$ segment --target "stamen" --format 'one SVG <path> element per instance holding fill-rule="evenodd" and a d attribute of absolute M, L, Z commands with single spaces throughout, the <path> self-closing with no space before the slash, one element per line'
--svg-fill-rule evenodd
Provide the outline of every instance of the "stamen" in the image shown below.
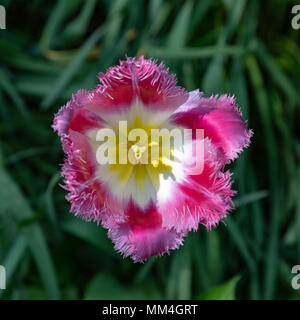
<path fill-rule="evenodd" d="M 154 160 L 150 163 L 152 164 L 154 168 L 157 168 L 159 164 L 160 163 L 156 160 Z"/>
<path fill-rule="evenodd" d="M 131 148 L 133 151 L 136 159 L 139 160 L 140 160 L 143 154 L 146 150 L 146 147 L 144 146 L 133 145 Z"/>

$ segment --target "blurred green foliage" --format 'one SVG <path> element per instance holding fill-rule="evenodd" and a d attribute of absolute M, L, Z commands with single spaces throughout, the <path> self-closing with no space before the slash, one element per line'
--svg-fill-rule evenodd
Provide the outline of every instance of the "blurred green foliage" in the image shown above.
<path fill-rule="evenodd" d="M 172 0 L 55 0 L 8 0 L 0 2 L 7 9 L 7 30 L 0 31 L 0 262 L 7 270 L 7 290 L 0 293 L 4 299 L 98 299 L 113 298 L 186 299 L 190 298 L 227 299 L 237 298 L 252 299 L 299 299 L 300 293 L 290 287 L 292 265 L 300 264 L 300 155 L 299 122 L 300 88 L 299 82 L 300 68 L 299 32 L 291 28 L 291 8 L 297 1 L 275 0 L 218 0 Z M 164 61 L 177 76 L 179 84 L 190 90 L 198 88 L 207 95 L 226 93 L 234 94 L 244 115 L 255 134 L 250 147 L 233 165 L 235 185 L 238 195 L 235 199 L 236 209 L 216 230 L 208 232 L 202 227 L 186 239 L 184 246 L 168 255 L 151 258 L 144 264 L 135 264 L 129 259 L 124 260 L 113 250 L 113 246 L 102 228 L 93 223 L 86 223 L 70 214 L 59 174 L 63 156 L 59 140 L 50 127 L 55 112 L 80 88 L 91 89 L 97 84 L 96 75 L 126 56 L 143 55 Z"/>

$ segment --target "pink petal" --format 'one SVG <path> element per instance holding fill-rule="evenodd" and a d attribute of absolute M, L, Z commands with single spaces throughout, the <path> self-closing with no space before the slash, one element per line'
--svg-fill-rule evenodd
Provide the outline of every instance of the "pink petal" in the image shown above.
<path fill-rule="evenodd" d="M 132 104 L 138 99 L 144 105 L 152 110 L 157 112 L 166 111 L 174 112 L 181 104 L 185 102 L 188 97 L 187 93 L 183 88 L 176 86 L 175 75 L 169 75 L 168 70 L 163 64 L 157 65 L 155 60 L 141 58 L 128 58 L 124 61 L 120 61 L 120 65 L 113 66 L 104 73 L 99 73 L 98 77 L 101 83 L 95 90 L 89 92 L 89 96 L 84 103 L 89 109 L 100 115 L 113 112 L 123 112 L 129 109 Z"/>
<path fill-rule="evenodd" d="M 219 98 L 213 96 L 210 98 L 205 98 L 197 91 L 193 91 L 185 104 L 184 104 L 172 115 L 171 120 L 175 123 L 193 129 L 204 129 L 204 136 L 210 138 L 215 146 L 222 150 L 225 156 L 224 163 L 228 163 L 236 158 L 243 148 L 248 147 L 252 135 L 252 131 L 247 129 L 246 123 L 242 120 L 242 116 L 236 105 L 234 98 L 224 95 Z"/>
<path fill-rule="evenodd" d="M 206 138 L 204 148 L 205 152 L 204 159 L 204 168 L 202 173 L 198 175 L 187 174 L 184 180 L 180 182 L 174 182 L 169 198 L 159 198 L 158 201 L 159 212 L 161 213 L 163 221 L 163 227 L 170 229 L 174 229 L 178 232 L 185 232 L 198 229 L 200 223 L 209 229 L 216 226 L 230 211 L 232 202 L 231 198 L 235 193 L 231 188 L 232 182 L 229 170 L 224 173 L 220 170 L 222 165 L 218 158 L 218 151 Z"/>
<path fill-rule="evenodd" d="M 65 179 L 65 183 L 64 188 L 69 192 L 66 198 L 71 204 L 71 209 L 70 211 L 88 221 L 95 221 L 98 223 L 108 215 L 113 217 L 119 215 L 123 212 L 117 201 L 111 197 L 109 193 L 99 180 L 95 178 L 97 165 L 94 152 L 93 152 L 87 137 L 80 133 L 69 129 L 69 136 L 62 138 L 63 149 L 66 154 L 65 162 L 62 168 L 62 175 Z"/>
<path fill-rule="evenodd" d="M 87 102 L 89 98 L 89 93 L 83 90 L 79 90 L 65 106 L 60 109 L 56 115 L 52 126 L 55 132 L 56 130 L 59 136 L 63 136 L 68 135 L 69 129 L 82 133 L 86 133 L 89 129 L 100 128 L 105 125 L 105 121 L 92 111 L 86 108 Z"/>
<path fill-rule="evenodd" d="M 141 262 L 155 255 L 161 255 L 177 248 L 183 244 L 183 237 L 186 233 L 179 233 L 174 230 L 168 230 L 162 227 L 162 220 L 160 215 L 154 205 L 150 205 L 146 211 L 142 211 L 131 202 L 128 207 L 126 213 L 127 211 L 128 218 L 127 222 L 117 224 L 109 229 L 108 236 L 111 238 L 115 245 L 115 249 L 121 253 L 125 257 L 129 256 L 136 262 Z"/>
<path fill-rule="evenodd" d="M 167 108 L 171 108 L 174 102 L 177 101 L 176 108 L 187 99 L 187 94 L 183 88 L 176 86 L 175 75 L 169 75 L 169 71 L 162 63 L 158 65 L 156 60 L 144 59 L 144 57 L 140 57 L 139 59 L 132 58 L 128 58 L 124 61 L 120 61 L 120 65 L 114 66 L 107 70 L 106 74 L 100 73 L 99 78 L 103 85 L 99 87 L 100 92 L 111 97 L 114 105 L 124 104 L 124 93 L 126 93 L 126 104 L 131 103 L 137 97 L 146 105 L 154 105 L 158 106 L 157 103 L 164 102 L 160 107 L 162 109 Z M 171 106 L 166 102 L 172 102 Z"/>

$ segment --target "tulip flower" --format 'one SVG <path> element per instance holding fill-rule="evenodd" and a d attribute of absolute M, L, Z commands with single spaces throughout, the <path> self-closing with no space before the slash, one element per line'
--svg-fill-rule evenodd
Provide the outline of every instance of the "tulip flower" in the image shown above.
<path fill-rule="evenodd" d="M 141 262 L 155 255 L 161 255 L 179 247 L 189 232 L 197 230 L 200 224 L 209 229 L 216 226 L 233 208 L 232 196 L 236 193 L 231 188 L 232 184 L 231 173 L 224 167 L 237 158 L 244 148 L 248 147 L 252 133 L 247 127 L 233 97 L 227 95 L 206 97 L 198 90 L 190 92 L 176 85 L 175 77 L 169 73 L 162 63 L 158 65 L 156 60 L 141 58 L 127 58 L 119 64 L 98 75 L 101 84 L 91 91 L 79 90 L 66 105 L 59 110 L 54 119 L 53 128 L 60 136 L 65 156 L 62 172 L 64 179 L 64 187 L 68 192 L 67 199 L 71 205 L 71 212 L 87 221 L 95 221 L 106 229 L 117 250 L 125 257 L 129 256 L 136 262 Z M 189 146 L 193 148 L 199 141 L 203 147 L 201 155 L 187 158 L 181 148 L 170 145 L 170 156 L 165 156 L 159 139 L 155 143 L 149 138 L 153 130 L 170 129 L 182 130 L 188 129 L 191 133 Z M 109 142 L 99 139 L 99 133 L 106 130 L 115 131 L 109 150 L 104 150 Z M 136 129 L 143 130 L 147 136 L 137 141 L 128 138 Z M 156 146 L 159 156 L 154 160 L 149 156 Z M 125 132 L 121 132 L 120 122 L 126 123 Z M 126 161 L 120 161 L 121 153 L 126 156 Z M 196 170 L 197 165 L 193 166 L 197 162 L 201 164 L 201 170 Z M 203 133 L 200 137 L 195 133 L 198 129 Z"/>

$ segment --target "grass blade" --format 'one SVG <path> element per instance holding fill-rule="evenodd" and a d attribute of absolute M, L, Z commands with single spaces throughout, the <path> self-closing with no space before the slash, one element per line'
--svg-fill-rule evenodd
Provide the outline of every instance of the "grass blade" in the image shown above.
<path fill-rule="evenodd" d="M 6 270 L 6 281 L 8 285 L 10 283 L 9 282 L 17 268 L 28 247 L 28 245 L 26 237 L 24 233 L 20 233 L 20 234 L 16 239 L 13 244 L 5 259 L 3 264 Z M 2 289 L 0 292 L 0 298 L 3 293 Z"/>
<path fill-rule="evenodd" d="M 50 299 L 59 299 L 60 295 L 57 281 L 55 271 L 51 257 L 51 256 L 47 247 L 46 241 L 41 229 L 38 225 L 28 225 L 24 228 L 24 232 L 27 239 L 30 250 L 31 251 L 46 290 Z M 0 190 L 0 203 L 4 203 L 5 205 L 3 210 L 8 210 L 13 213 L 17 220 L 21 221 L 23 219 L 31 219 L 33 216 L 33 212 L 18 187 L 1 166 L 0 168 L 0 181 L 5 187 Z"/>
<path fill-rule="evenodd" d="M 58 81 L 55 83 L 53 88 L 44 99 L 41 105 L 44 110 L 50 107 L 53 102 L 55 101 L 62 91 L 68 84 L 79 69 L 88 54 L 92 48 L 102 36 L 104 33 L 103 27 L 98 27 L 94 32 L 87 40 L 82 47 L 81 47 L 76 55 L 68 66 L 59 77 Z"/>
<path fill-rule="evenodd" d="M 115 258 L 121 257 L 113 251 L 113 246 L 111 242 L 107 237 L 103 228 L 92 222 L 88 223 L 79 219 L 75 217 L 66 217 L 61 222 L 61 226 L 63 230 L 69 233 L 90 243 L 100 249 L 104 251 Z"/>
<path fill-rule="evenodd" d="M 168 38 L 167 45 L 170 49 L 175 50 L 177 49 L 185 46 L 187 38 L 188 38 L 188 34 L 190 27 L 191 16 L 194 2 L 190 0 L 185 2 L 184 6 L 182 8 L 179 12 L 173 25 L 170 33 Z"/>
<path fill-rule="evenodd" d="M 263 199 L 269 195 L 269 192 L 266 190 L 262 190 L 260 191 L 256 191 L 246 195 L 240 197 L 235 200 L 235 206 L 236 208 L 244 206 L 249 204 L 260 200 Z"/>
<path fill-rule="evenodd" d="M 11 99 L 14 103 L 20 112 L 24 117 L 28 119 L 29 117 L 29 113 L 25 104 L 25 103 L 11 82 L 2 69 L 0 69 L 0 87 L 2 87 L 5 92 L 9 95 Z"/>
<path fill-rule="evenodd" d="M 172 51 L 167 48 L 162 48 L 151 46 L 146 46 L 146 52 L 148 56 L 154 56 L 158 58 L 165 59 L 204 59 L 209 58 L 213 55 L 220 53 L 230 56 L 235 56 L 242 55 L 247 52 L 246 48 L 239 46 L 232 46 L 228 45 L 223 47 L 212 46 L 197 48 L 185 48 L 174 51 Z"/>
<path fill-rule="evenodd" d="M 237 284 L 239 281 L 241 277 L 240 276 L 236 276 L 231 279 L 225 283 L 219 286 L 213 288 L 202 294 L 197 298 L 200 300 L 235 300 L 235 291 Z"/>
<path fill-rule="evenodd" d="M 289 79 L 283 72 L 280 68 L 275 61 L 267 51 L 264 45 L 259 41 L 257 44 L 257 54 L 262 63 L 268 72 L 269 72 L 272 79 L 283 91 L 290 100 L 293 105 L 296 102 L 295 99 L 298 95 L 293 85 L 290 81 Z"/>

